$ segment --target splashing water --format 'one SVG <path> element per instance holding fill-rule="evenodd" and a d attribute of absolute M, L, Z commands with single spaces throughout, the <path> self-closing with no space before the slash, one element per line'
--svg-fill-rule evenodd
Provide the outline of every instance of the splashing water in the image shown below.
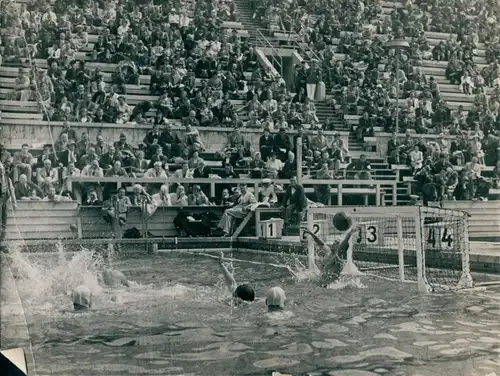
<path fill-rule="evenodd" d="M 73 289 L 82 284 L 90 288 L 94 294 L 100 293 L 101 289 L 98 282 L 99 270 L 103 264 L 103 260 L 95 252 L 85 249 L 83 249 L 79 252 L 70 256 L 66 253 L 61 243 L 56 244 L 57 256 L 56 258 L 49 256 L 43 259 L 38 258 L 35 260 L 28 254 L 21 252 L 20 247 L 16 246 L 11 247 L 7 256 L 19 290 L 23 292 L 23 296 L 27 299 L 28 303 L 46 302 L 48 296 L 57 296 L 70 294 Z"/>

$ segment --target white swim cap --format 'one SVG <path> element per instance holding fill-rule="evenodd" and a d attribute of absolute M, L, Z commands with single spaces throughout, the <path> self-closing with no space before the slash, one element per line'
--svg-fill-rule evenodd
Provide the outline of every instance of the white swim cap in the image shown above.
<path fill-rule="evenodd" d="M 82 285 L 80 285 L 72 291 L 71 296 L 72 301 L 74 305 L 78 305 L 82 308 L 91 308 L 92 304 L 92 293 L 90 289 L 86 286 Z"/>
<path fill-rule="evenodd" d="M 268 290 L 266 296 L 266 305 L 269 306 L 276 306 L 283 307 L 286 299 L 286 296 L 284 290 L 280 287 L 273 287 Z"/>

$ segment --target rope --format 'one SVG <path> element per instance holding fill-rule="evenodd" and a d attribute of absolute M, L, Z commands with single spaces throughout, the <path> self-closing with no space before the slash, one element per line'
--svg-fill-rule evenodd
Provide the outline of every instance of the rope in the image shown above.
<path fill-rule="evenodd" d="M 252 264 L 256 265 L 273 266 L 273 267 L 287 269 L 288 271 L 288 266 L 284 265 L 254 261 L 248 260 L 235 259 L 235 258 L 221 257 L 203 252 L 193 252 L 185 250 L 169 250 L 172 252 L 183 253 L 193 255 L 199 255 L 227 262 L 240 262 Z"/>
<path fill-rule="evenodd" d="M 30 68 L 34 76 L 33 83 L 35 91 L 35 95 L 37 100 L 40 105 L 42 111 L 45 115 L 47 119 L 47 125 L 51 143 L 54 151 L 54 156 L 57 162 L 57 156 L 55 152 L 55 144 L 53 136 L 50 116 L 43 102 L 43 98 L 39 89 L 38 84 L 38 73 L 36 69 L 36 65 L 31 58 L 31 54 L 28 48 L 28 43 L 23 29 L 21 36 L 28 51 L 27 57 Z M 20 7 L 13 6 L 18 22 L 23 25 L 20 13 Z"/>

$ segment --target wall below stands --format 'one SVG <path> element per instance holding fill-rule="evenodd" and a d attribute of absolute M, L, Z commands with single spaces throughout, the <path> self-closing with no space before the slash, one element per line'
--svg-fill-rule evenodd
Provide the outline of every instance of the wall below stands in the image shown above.
<path fill-rule="evenodd" d="M 104 221 L 100 207 L 81 207 L 75 202 L 61 202 L 57 203 L 45 202 L 26 202 L 20 201 L 15 212 L 9 211 L 5 241 L 11 241 L 24 240 L 28 241 L 37 240 L 80 239 L 105 239 L 112 238 L 112 227 Z M 182 210 L 192 214 L 210 211 L 215 213 L 219 218 L 225 208 L 221 207 L 201 207 L 160 207 L 148 221 L 144 223 L 140 208 L 136 207 L 130 208 L 126 228 L 136 227 L 142 234 L 146 229 L 153 237 L 174 237 L 178 235 L 174 227 L 173 221 L 177 214 Z M 41 218 L 35 222 L 34 218 Z M 72 224 L 76 227 L 71 229 Z"/>
<path fill-rule="evenodd" d="M 489 241 L 500 242 L 500 201 L 446 201 L 442 204 L 444 208 L 464 211 L 470 214 L 469 222 L 469 239 L 477 241 Z"/>
<path fill-rule="evenodd" d="M 0 137 L 4 145 L 20 147 L 23 143 L 27 143 L 33 147 L 38 147 L 49 142 L 50 138 L 49 129 L 52 129 L 54 140 L 56 140 L 62 130 L 63 122 L 51 122 L 51 128 L 48 127 L 48 122 L 33 120 L 28 121 L 18 120 L 11 122 L 2 122 Z M 127 136 L 127 141 L 133 145 L 141 144 L 147 131 L 151 129 L 152 125 L 132 124 L 104 124 L 94 123 L 71 123 L 71 127 L 78 133 L 85 132 L 89 132 L 89 139 L 94 142 L 98 134 L 101 133 L 106 142 L 113 142 L 118 140 L 121 132 L 124 132 Z M 221 150 L 227 146 L 228 138 L 234 130 L 231 128 L 209 127 L 199 127 L 198 130 L 207 150 L 214 151 Z M 241 131 L 244 140 L 249 141 L 254 148 L 258 148 L 260 138 L 263 134 L 262 129 L 250 129 L 242 128 Z M 343 131 L 339 132 L 325 131 L 325 135 L 331 143 L 335 134 L 340 133 L 345 145 L 348 145 L 349 132 Z M 173 125 L 171 128 L 181 136 L 186 129 L 179 125 Z M 288 131 L 289 136 L 292 137 L 296 132 Z M 304 133 L 312 136 L 312 131 L 305 131 Z M 271 133 L 279 132 L 276 130 Z"/>

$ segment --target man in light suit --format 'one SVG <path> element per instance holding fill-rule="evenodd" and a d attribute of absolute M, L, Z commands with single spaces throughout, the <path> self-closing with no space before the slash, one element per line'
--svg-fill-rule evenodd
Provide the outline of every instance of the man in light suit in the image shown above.
<path fill-rule="evenodd" d="M 59 182 L 58 179 L 58 174 L 57 169 L 52 167 L 52 163 L 50 159 L 46 159 L 44 162 L 44 167 L 39 170 L 37 175 L 38 184 L 45 196 L 48 192 L 50 187 L 57 187 Z"/>

